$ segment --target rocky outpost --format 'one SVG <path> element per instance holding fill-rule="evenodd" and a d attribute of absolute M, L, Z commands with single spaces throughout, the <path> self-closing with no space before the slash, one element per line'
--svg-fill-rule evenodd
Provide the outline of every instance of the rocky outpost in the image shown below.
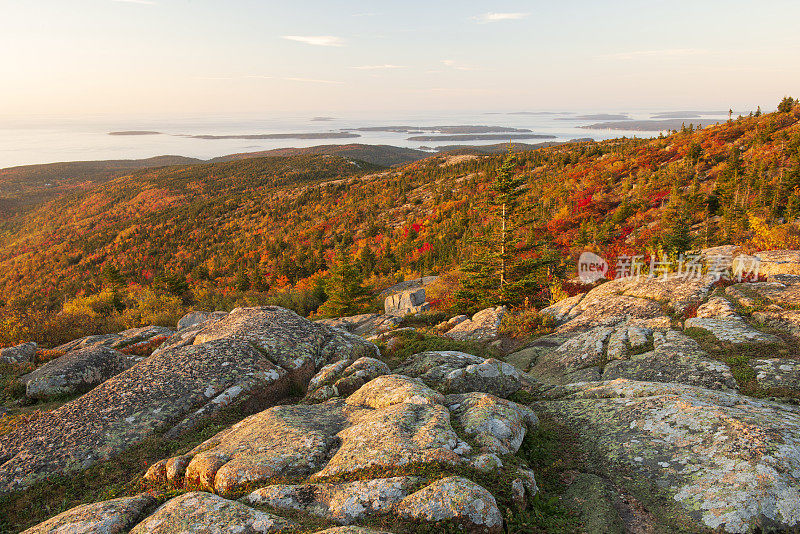
<path fill-rule="evenodd" d="M 240 308 L 227 313 L 192 312 L 173 329 L 152 327 L 78 340 L 58 348 L 64 354 L 23 377 L 27 396 L 37 400 L 68 393 L 78 397 L 0 436 L 0 497 L 27 491 L 51 477 L 82 472 L 99 462 L 112 461 L 151 438 L 178 439 L 218 414 L 238 410 L 239 420 L 143 468 L 138 491 L 69 509 L 24 532 L 31 533 L 202 532 L 227 533 L 526 532 L 523 519 L 546 506 L 539 469 L 554 470 L 557 466 L 536 463 L 530 448 L 545 425 L 571 432 L 587 461 L 555 475 L 569 488 L 558 499 L 574 522 L 560 531 L 607 532 L 796 532 L 800 524 L 800 251 L 761 252 L 764 277 L 752 282 L 718 280 L 714 277 L 619 279 L 557 302 L 541 312 L 554 325 L 551 332 L 505 354 L 496 344 L 507 309 L 501 307 L 449 319 L 431 329 L 442 341 L 483 344 L 487 351 L 426 350 L 399 358 L 391 357 L 390 340 L 413 329 L 402 326 L 405 313 L 424 312 L 424 287 L 408 287 L 386 296 L 386 313 L 312 322 L 280 307 Z M 6 361 L 34 361 L 35 345 L 2 349 Z M 132 357 L 122 349 L 164 338 L 151 356 Z"/>

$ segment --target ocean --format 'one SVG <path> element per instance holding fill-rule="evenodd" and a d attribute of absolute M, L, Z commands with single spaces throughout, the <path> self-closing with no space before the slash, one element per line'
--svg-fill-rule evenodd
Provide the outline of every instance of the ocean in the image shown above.
<path fill-rule="evenodd" d="M 350 143 L 379 144 L 428 149 L 458 144 L 476 145 L 501 143 L 524 133 L 484 132 L 500 138 L 477 140 L 411 140 L 410 137 L 440 135 L 429 129 L 435 126 L 465 125 L 528 129 L 531 135 L 549 136 L 537 139 L 514 139 L 515 142 L 536 143 L 547 141 L 567 141 L 578 138 L 604 139 L 623 136 L 654 137 L 665 127 L 664 123 L 644 124 L 641 129 L 580 128 L 583 126 L 623 118 L 632 122 L 666 118 L 685 122 L 709 124 L 727 119 L 727 112 L 665 112 L 659 109 L 633 112 L 607 111 L 601 112 L 488 112 L 395 114 L 317 117 L 300 115 L 257 114 L 151 117 L 99 116 L 74 118 L 64 117 L 0 118 L 0 168 L 31 164 L 71 161 L 144 158 L 161 155 L 177 155 L 206 159 L 229 154 L 281 148 Z M 357 134 L 359 137 L 299 139 L 243 139 L 234 137 L 294 133 L 336 135 L 342 133 Z M 422 129 L 406 131 L 355 131 L 351 129 L 408 126 Z M 125 132 L 125 135 L 110 135 L 111 132 Z"/>

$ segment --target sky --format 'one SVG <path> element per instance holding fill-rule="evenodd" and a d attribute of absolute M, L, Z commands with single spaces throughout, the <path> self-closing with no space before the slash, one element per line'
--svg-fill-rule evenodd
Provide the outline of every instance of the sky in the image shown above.
<path fill-rule="evenodd" d="M 155 0 L 0 0 L 0 116 L 126 114 L 292 112 L 325 114 L 392 111 L 634 110 L 639 109 L 773 109 L 782 95 L 800 96 L 800 1 L 681 0 L 460 1 L 428 0 L 385 1 Z"/>

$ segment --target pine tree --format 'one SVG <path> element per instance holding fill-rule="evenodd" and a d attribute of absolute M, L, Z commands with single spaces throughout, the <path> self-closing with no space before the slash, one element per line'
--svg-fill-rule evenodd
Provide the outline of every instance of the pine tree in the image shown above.
<path fill-rule="evenodd" d="M 471 312 L 484 307 L 500 304 L 518 304 L 547 286 L 547 278 L 557 260 L 548 239 L 542 237 L 546 232 L 531 230 L 526 237 L 522 235 L 522 229 L 531 227 L 530 213 L 535 212 L 535 206 L 520 206 L 520 199 L 526 179 L 517 172 L 517 158 L 509 151 L 489 189 L 487 203 L 497 216 L 496 222 L 485 226 L 475 225 L 472 229 L 473 234 L 469 240 L 472 246 L 471 256 L 464 262 L 460 270 L 462 274 L 461 286 L 456 293 L 456 298 L 462 310 Z"/>
<path fill-rule="evenodd" d="M 788 96 L 787 96 L 782 99 L 777 108 L 777 111 L 781 113 L 786 113 L 791 111 L 796 103 L 794 99 Z"/>
<path fill-rule="evenodd" d="M 664 212 L 663 220 L 666 227 L 661 240 L 663 250 L 669 254 L 676 257 L 690 249 L 692 244 L 692 240 L 690 231 L 691 223 L 689 204 L 676 184 L 672 190 L 668 204 Z"/>
<path fill-rule="evenodd" d="M 318 314 L 328 317 L 339 317 L 353 315 L 364 312 L 372 300 L 372 289 L 364 285 L 364 276 L 360 269 L 352 261 L 346 250 L 340 248 L 335 259 L 335 263 L 325 288 L 328 298 L 318 309 Z"/>

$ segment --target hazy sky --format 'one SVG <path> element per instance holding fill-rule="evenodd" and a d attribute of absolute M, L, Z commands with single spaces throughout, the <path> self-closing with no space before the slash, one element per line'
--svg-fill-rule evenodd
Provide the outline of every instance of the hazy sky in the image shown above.
<path fill-rule="evenodd" d="M 800 95 L 800 2 L 792 0 L 733 1 L 607 1 L 597 0 L 527 1 L 425 1 L 111 0 L 0 0 L 0 115 L 198 112 L 275 112 L 330 113 L 360 111 L 488 110 L 601 110 L 733 108 L 773 108 L 783 94 Z"/>

